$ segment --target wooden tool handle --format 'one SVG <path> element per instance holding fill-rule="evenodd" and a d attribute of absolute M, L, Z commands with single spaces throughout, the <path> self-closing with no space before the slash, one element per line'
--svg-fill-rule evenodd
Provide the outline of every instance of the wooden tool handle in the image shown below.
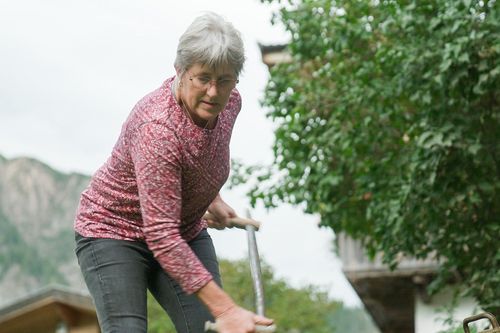
<path fill-rule="evenodd" d="M 241 229 L 245 229 L 247 225 L 251 225 L 251 226 L 255 227 L 256 230 L 259 230 L 261 223 L 258 221 L 251 219 L 238 217 L 234 217 L 229 219 L 230 226 L 236 227 Z M 207 212 L 203 217 L 203 218 L 213 220 L 217 220 L 213 214 Z"/>
<path fill-rule="evenodd" d="M 264 326 L 260 325 L 256 325 L 256 333 L 271 333 L 275 332 L 276 328 L 276 325 Z M 206 322 L 205 323 L 205 332 L 211 332 L 209 331 L 218 332 L 217 326 L 216 323 L 213 323 L 208 321 Z"/>

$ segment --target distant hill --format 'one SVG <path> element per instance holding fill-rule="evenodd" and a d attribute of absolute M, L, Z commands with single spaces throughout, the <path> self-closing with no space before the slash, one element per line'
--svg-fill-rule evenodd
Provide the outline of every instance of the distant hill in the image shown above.
<path fill-rule="evenodd" d="M 7 159 L 0 155 L 0 306 L 29 292 L 51 283 L 57 283 L 80 289 L 84 288 L 74 253 L 74 244 L 73 221 L 80 194 L 90 181 L 88 176 L 75 173 L 62 173 L 35 159 L 23 158 Z"/>

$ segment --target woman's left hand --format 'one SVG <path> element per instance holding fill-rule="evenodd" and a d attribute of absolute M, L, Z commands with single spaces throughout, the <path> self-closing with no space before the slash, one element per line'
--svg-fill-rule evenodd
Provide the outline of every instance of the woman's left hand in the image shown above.
<path fill-rule="evenodd" d="M 230 207 L 227 203 L 223 201 L 219 194 L 214 200 L 210 205 L 207 211 L 212 214 L 216 219 L 207 219 L 208 227 L 221 230 L 227 227 L 232 227 L 229 222 L 229 219 L 232 218 L 237 217 L 237 215 L 233 208 Z"/>

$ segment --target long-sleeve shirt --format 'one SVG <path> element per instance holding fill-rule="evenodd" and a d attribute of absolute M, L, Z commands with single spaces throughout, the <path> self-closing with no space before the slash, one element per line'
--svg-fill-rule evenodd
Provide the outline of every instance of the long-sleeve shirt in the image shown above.
<path fill-rule="evenodd" d="M 93 176 L 91 182 L 81 196 L 74 227 L 76 232 L 86 237 L 121 239 L 146 242 L 156 259 L 165 271 L 176 280 L 187 293 L 195 293 L 213 278 L 188 245 L 206 225 L 202 217 L 228 177 L 230 165 L 229 144 L 234 123 L 241 108 L 241 97 L 235 88 L 232 92 L 225 108 L 219 115 L 214 129 L 204 129 L 196 126 L 187 116 L 176 100 L 171 88 L 174 78 L 170 78 L 159 88 L 146 96 L 138 102 L 122 127 L 121 133 L 109 159 Z"/>

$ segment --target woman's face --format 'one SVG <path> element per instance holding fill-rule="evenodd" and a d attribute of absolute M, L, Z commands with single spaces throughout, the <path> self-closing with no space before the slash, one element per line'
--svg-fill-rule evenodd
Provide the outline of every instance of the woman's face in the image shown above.
<path fill-rule="evenodd" d="M 209 66 L 198 64 L 192 66 L 183 74 L 179 88 L 179 96 L 182 102 L 194 121 L 200 125 L 216 118 L 219 113 L 224 109 L 228 101 L 231 92 L 237 82 L 237 78 L 234 69 L 229 65 L 214 69 Z"/>

